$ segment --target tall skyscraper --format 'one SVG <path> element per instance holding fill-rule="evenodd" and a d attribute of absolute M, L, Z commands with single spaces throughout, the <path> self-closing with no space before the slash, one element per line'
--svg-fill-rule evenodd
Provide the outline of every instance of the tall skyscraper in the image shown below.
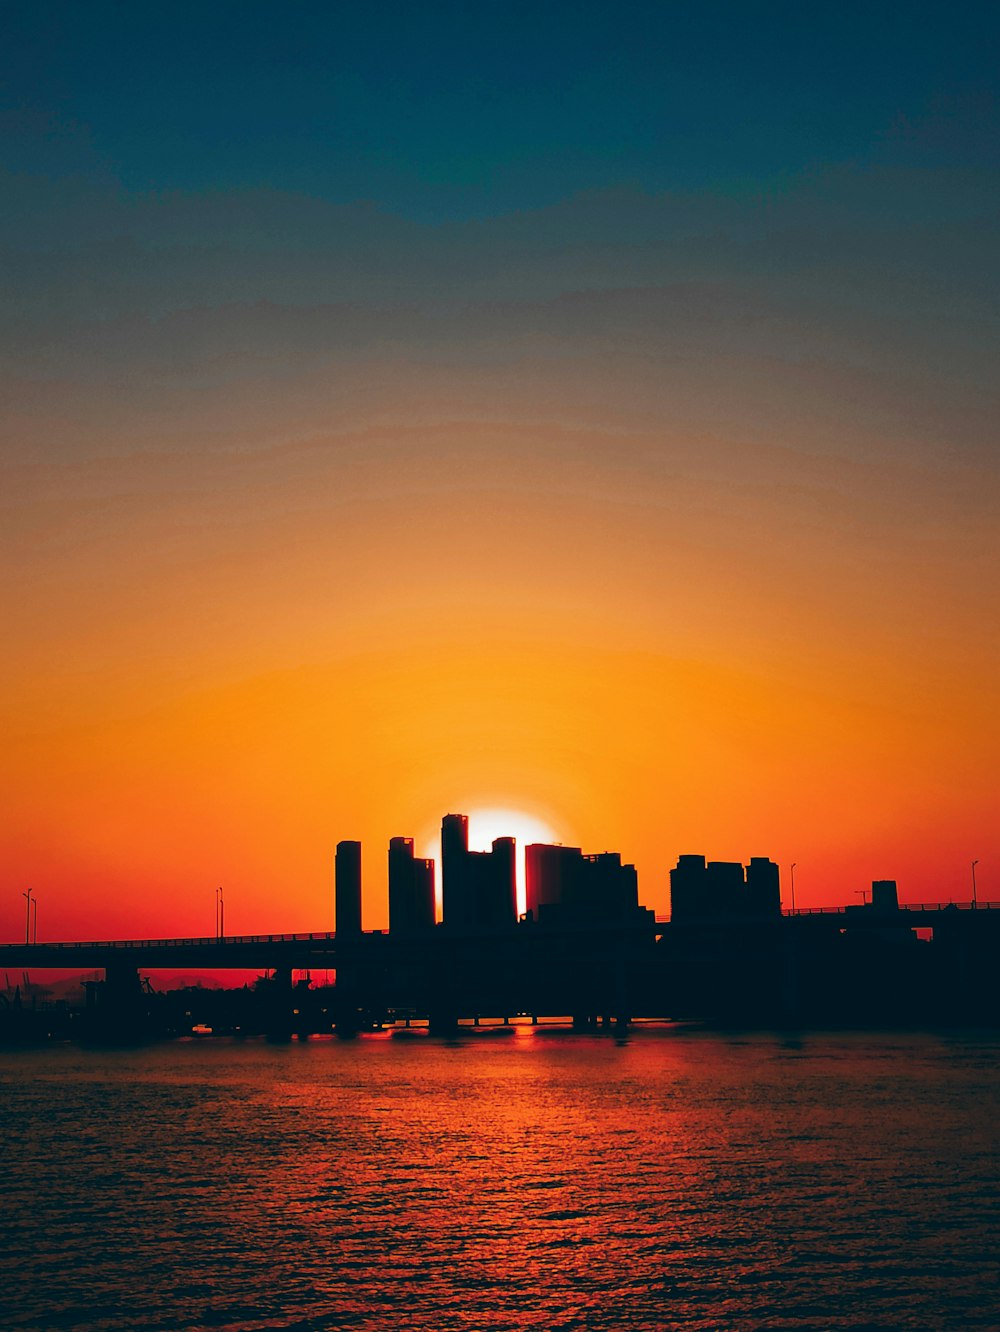
<path fill-rule="evenodd" d="M 413 864 L 414 896 L 413 894 L 415 929 L 433 928 L 436 923 L 435 863 L 433 859 L 416 857 Z"/>
<path fill-rule="evenodd" d="M 335 863 L 335 930 L 340 939 L 351 939 L 360 936 L 362 929 L 361 883 L 361 843 L 357 841 L 342 841 L 337 844 Z"/>
<path fill-rule="evenodd" d="M 493 841 L 491 852 L 471 852 L 468 848 L 468 821 L 465 815 L 448 814 L 442 822 L 443 908 L 445 926 L 450 930 L 488 930 L 505 928 L 516 923 L 515 843 L 513 838 L 500 838 Z"/>
<path fill-rule="evenodd" d="M 412 838 L 397 837 L 390 840 L 388 856 L 389 880 L 389 928 L 391 934 L 413 933 L 433 928 L 435 922 L 434 865 L 432 860 L 414 857 Z"/>
<path fill-rule="evenodd" d="M 468 817 L 460 814 L 446 814 L 442 822 L 441 846 L 443 921 L 449 929 L 463 929 L 471 927 L 473 918 L 468 870 Z"/>
<path fill-rule="evenodd" d="M 491 853 L 469 853 L 478 880 L 478 913 L 481 926 L 488 929 L 509 927 L 516 923 L 517 915 L 516 880 L 516 840 L 510 836 L 493 840 Z"/>

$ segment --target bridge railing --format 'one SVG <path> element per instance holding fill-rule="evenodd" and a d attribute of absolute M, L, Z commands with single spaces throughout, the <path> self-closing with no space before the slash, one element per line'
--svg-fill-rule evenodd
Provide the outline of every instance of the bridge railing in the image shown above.
<path fill-rule="evenodd" d="M 203 946 L 212 947 L 223 945 L 251 945 L 281 943 L 318 942 L 335 941 L 336 932 L 309 932 L 216 937 L 212 936 L 167 939 L 123 940 L 97 940 L 42 943 L 35 946 L 70 951 L 75 949 L 108 948 L 125 950 L 134 949 L 195 947 Z"/>
<path fill-rule="evenodd" d="M 908 913 L 926 913 L 991 911 L 1000 912 L 1000 902 L 988 901 L 973 902 L 900 903 L 898 908 L 874 908 L 870 902 L 836 907 L 822 907 L 782 909 L 781 917 L 855 917 L 859 911 L 872 916 L 883 916 L 904 915 Z M 707 916 L 698 920 L 685 920 L 684 924 L 702 924 L 725 923 L 728 919 L 723 916 Z M 671 916 L 657 914 L 656 925 L 660 926 L 671 923 Z"/>
<path fill-rule="evenodd" d="M 869 902 L 837 907 L 798 908 L 794 910 L 783 910 L 782 915 L 789 916 L 843 915 L 865 910 L 873 914 L 891 914 L 897 911 L 901 913 L 909 911 L 930 912 L 955 911 L 978 911 L 1000 910 L 1000 902 L 980 901 L 975 903 L 950 901 L 930 903 L 899 903 L 898 908 L 876 908 Z"/>
<path fill-rule="evenodd" d="M 323 932 L 279 933 L 221 937 L 207 936 L 166 939 L 61 941 L 19 946 L 68 952 L 95 948 L 122 950 L 170 949 L 174 948 L 269 945 L 279 943 L 336 942 L 336 931 Z M 898 908 L 878 909 L 867 903 L 835 907 L 816 907 L 782 911 L 783 917 L 854 916 L 860 911 L 873 915 L 899 916 L 909 912 L 932 913 L 951 912 L 1000 911 L 1000 901 L 950 902 L 900 903 Z M 656 916 L 656 925 L 670 924 L 668 917 Z M 362 937 L 382 936 L 384 931 L 366 931 Z M 705 924 L 717 918 L 706 918 Z"/>

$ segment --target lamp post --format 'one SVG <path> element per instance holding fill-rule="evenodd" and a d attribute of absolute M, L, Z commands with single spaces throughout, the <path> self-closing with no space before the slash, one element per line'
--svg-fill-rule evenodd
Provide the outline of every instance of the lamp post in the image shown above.
<path fill-rule="evenodd" d="M 221 940 L 224 936 L 224 898 L 222 886 L 217 886 L 215 891 L 216 893 L 216 938 Z"/>
<path fill-rule="evenodd" d="M 21 894 L 26 900 L 26 911 L 25 942 L 26 945 L 30 943 L 31 910 L 32 906 L 32 897 L 33 889 L 31 888 Z"/>
<path fill-rule="evenodd" d="M 974 859 L 971 863 L 972 891 L 972 906 L 974 910 L 977 905 L 976 869 L 979 859 Z"/>
<path fill-rule="evenodd" d="M 33 897 L 31 900 L 32 920 L 32 943 L 37 945 L 37 898 Z"/>
<path fill-rule="evenodd" d="M 793 862 L 790 867 L 791 889 L 791 910 L 793 914 L 795 911 L 795 877 L 794 872 L 797 864 Z"/>

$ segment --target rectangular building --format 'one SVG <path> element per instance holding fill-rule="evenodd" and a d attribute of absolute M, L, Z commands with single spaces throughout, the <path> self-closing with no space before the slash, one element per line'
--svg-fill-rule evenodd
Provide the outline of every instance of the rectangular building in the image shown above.
<path fill-rule="evenodd" d="M 335 862 L 335 928 L 338 938 L 347 939 L 358 937 L 362 933 L 361 876 L 361 843 L 357 841 L 342 841 L 337 844 Z"/>
<path fill-rule="evenodd" d="M 389 934 L 410 934 L 432 929 L 435 922 L 434 871 L 433 861 L 414 857 L 413 838 L 397 837 L 390 840 L 388 855 L 389 889 Z"/>
<path fill-rule="evenodd" d="M 442 826 L 443 913 L 445 926 L 450 930 L 469 931 L 495 930 L 513 926 L 516 922 L 515 842 L 513 838 L 500 838 L 493 841 L 491 852 L 473 852 L 468 849 L 468 819 L 465 815 L 450 814 L 445 816 Z"/>

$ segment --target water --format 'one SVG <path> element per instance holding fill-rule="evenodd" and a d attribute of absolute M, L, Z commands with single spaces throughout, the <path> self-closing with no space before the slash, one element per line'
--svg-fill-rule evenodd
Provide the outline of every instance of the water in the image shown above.
<path fill-rule="evenodd" d="M 627 1042 L 528 1030 L 506 1037 L 482 1033 L 456 1043 L 380 1036 L 279 1046 L 203 1041 L 108 1053 L 66 1047 L 0 1054 L 4 1132 L 0 1325 L 5 1329 L 344 1329 L 964 1328 L 1000 1326 L 999 1039 L 977 1035 L 722 1035 L 665 1029 L 643 1031 Z"/>

